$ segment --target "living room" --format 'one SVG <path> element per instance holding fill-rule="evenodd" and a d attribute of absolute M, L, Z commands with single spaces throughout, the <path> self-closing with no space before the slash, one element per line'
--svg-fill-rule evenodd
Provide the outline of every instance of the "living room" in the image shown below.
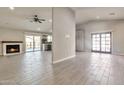
<path fill-rule="evenodd" d="M 0 34 L 0 55 L 11 55 L 11 53 L 6 54 L 6 46 L 8 42 L 10 45 L 14 45 L 14 43 L 19 45 L 20 49 L 16 49 L 21 51 L 15 51 L 16 52 L 15 54 L 28 52 L 29 51 L 40 50 L 45 50 L 45 47 L 48 47 L 42 44 L 44 43 L 40 42 L 46 38 L 46 44 L 47 42 L 47 36 L 49 40 L 49 42 L 48 43 L 52 41 L 52 18 L 52 9 L 50 8 L 10 8 L 12 7 L 8 8 L 7 7 L 5 8 L 0 8 L 1 16 Z M 36 36 L 36 40 L 34 41 L 35 38 L 31 40 L 26 38 L 26 36 Z M 41 23 L 39 20 L 35 22 L 35 17 L 38 18 L 38 17 L 42 18 L 41 21 Z M 52 44 L 49 44 L 49 46 L 50 48 Z M 36 41 L 38 40 L 39 37 L 39 41 Z M 51 50 L 51 49 L 52 48 L 48 49 Z M 13 56 L 14 53 L 12 53 Z M 45 43 L 44 40 L 43 42 Z M 36 48 L 38 49 L 33 49 Z M 12 51 L 13 52 L 14 52 L 14 50 Z M 27 43 L 26 41 L 27 39 Z M 39 46 L 38 44 L 39 42 Z M 9 49 L 11 50 L 11 48 Z M 29 48 L 27 49 L 25 48 Z M 9 50 L 8 51 L 9 53 Z M 30 48 L 30 50 L 29 49 Z"/>
<path fill-rule="evenodd" d="M 123 57 L 124 51 L 123 38 L 123 31 L 124 23 L 123 19 L 124 15 L 122 12 L 124 8 L 99 8 L 101 7 L 95 8 L 60 7 L 46 8 L 15 8 L 17 7 L 12 8 L 1 8 L 1 12 L 0 16 L 2 21 L 1 22 L 1 28 L 0 33 L 1 45 L 0 68 L 0 84 L 44 84 L 76 84 L 83 84 L 81 85 L 87 84 L 91 85 L 92 84 L 124 84 L 123 73 Z M 95 14 L 92 13 L 95 12 Z"/>

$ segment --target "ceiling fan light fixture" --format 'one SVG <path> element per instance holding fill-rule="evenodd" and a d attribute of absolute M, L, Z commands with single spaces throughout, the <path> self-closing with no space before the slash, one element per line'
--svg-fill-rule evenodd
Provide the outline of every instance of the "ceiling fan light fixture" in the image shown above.
<path fill-rule="evenodd" d="M 46 22 L 46 20 L 38 17 L 38 15 L 34 15 L 31 19 L 33 20 L 30 21 L 37 23 L 43 23 L 45 20 Z"/>

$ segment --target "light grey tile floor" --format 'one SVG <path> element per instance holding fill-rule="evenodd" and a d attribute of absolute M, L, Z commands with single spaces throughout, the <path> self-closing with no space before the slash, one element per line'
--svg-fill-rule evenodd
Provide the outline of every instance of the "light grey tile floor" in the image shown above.
<path fill-rule="evenodd" d="M 107 54 L 91 53 L 83 52 L 77 53 L 76 57 L 56 64 L 52 65 L 52 61 L 51 52 L 31 52 L 23 54 L 12 56 L 2 57 L 1 55 L 0 60 L 0 84 L 3 85 L 3 84 L 8 85 L 14 84 L 21 85 L 19 84 L 27 85 L 36 84 L 41 85 L 45 84 L 50 85 L 70 85 L 74 84 L 79 85 L 99 85 L 104 84 L 102 85 L 112 84 L 121 85 L 119 84 L 124 84 L 124 56 L 119 56 Z"/>

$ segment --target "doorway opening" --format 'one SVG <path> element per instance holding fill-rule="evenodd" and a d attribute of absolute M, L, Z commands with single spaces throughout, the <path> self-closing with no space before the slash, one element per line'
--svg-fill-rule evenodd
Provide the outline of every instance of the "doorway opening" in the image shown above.
<path fill-rule="evenodd" d="M 111 53 L 111 32 L 105 32 L 103 33 L 93 33 L 91 34 L 92 40 L 92 52 L 96 52 L 107 53 Z"/>

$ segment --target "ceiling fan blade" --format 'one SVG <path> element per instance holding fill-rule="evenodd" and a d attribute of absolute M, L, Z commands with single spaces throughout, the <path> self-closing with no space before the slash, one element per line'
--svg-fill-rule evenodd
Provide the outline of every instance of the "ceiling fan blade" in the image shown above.
<path fill-rule="evenodd" d="M 39 23 L 43 23 L 39 20 L 38 21 Z"/>
<path fill-rule="evenodd" d="M 27 17 L 29 18 L 25 18 L 28 19 L 33 19 L 35 17 Z"/>
<path fill-rule="evenodd" d="M 45 21 L 45 19 L 38 19 L 41 21 Z"/>

